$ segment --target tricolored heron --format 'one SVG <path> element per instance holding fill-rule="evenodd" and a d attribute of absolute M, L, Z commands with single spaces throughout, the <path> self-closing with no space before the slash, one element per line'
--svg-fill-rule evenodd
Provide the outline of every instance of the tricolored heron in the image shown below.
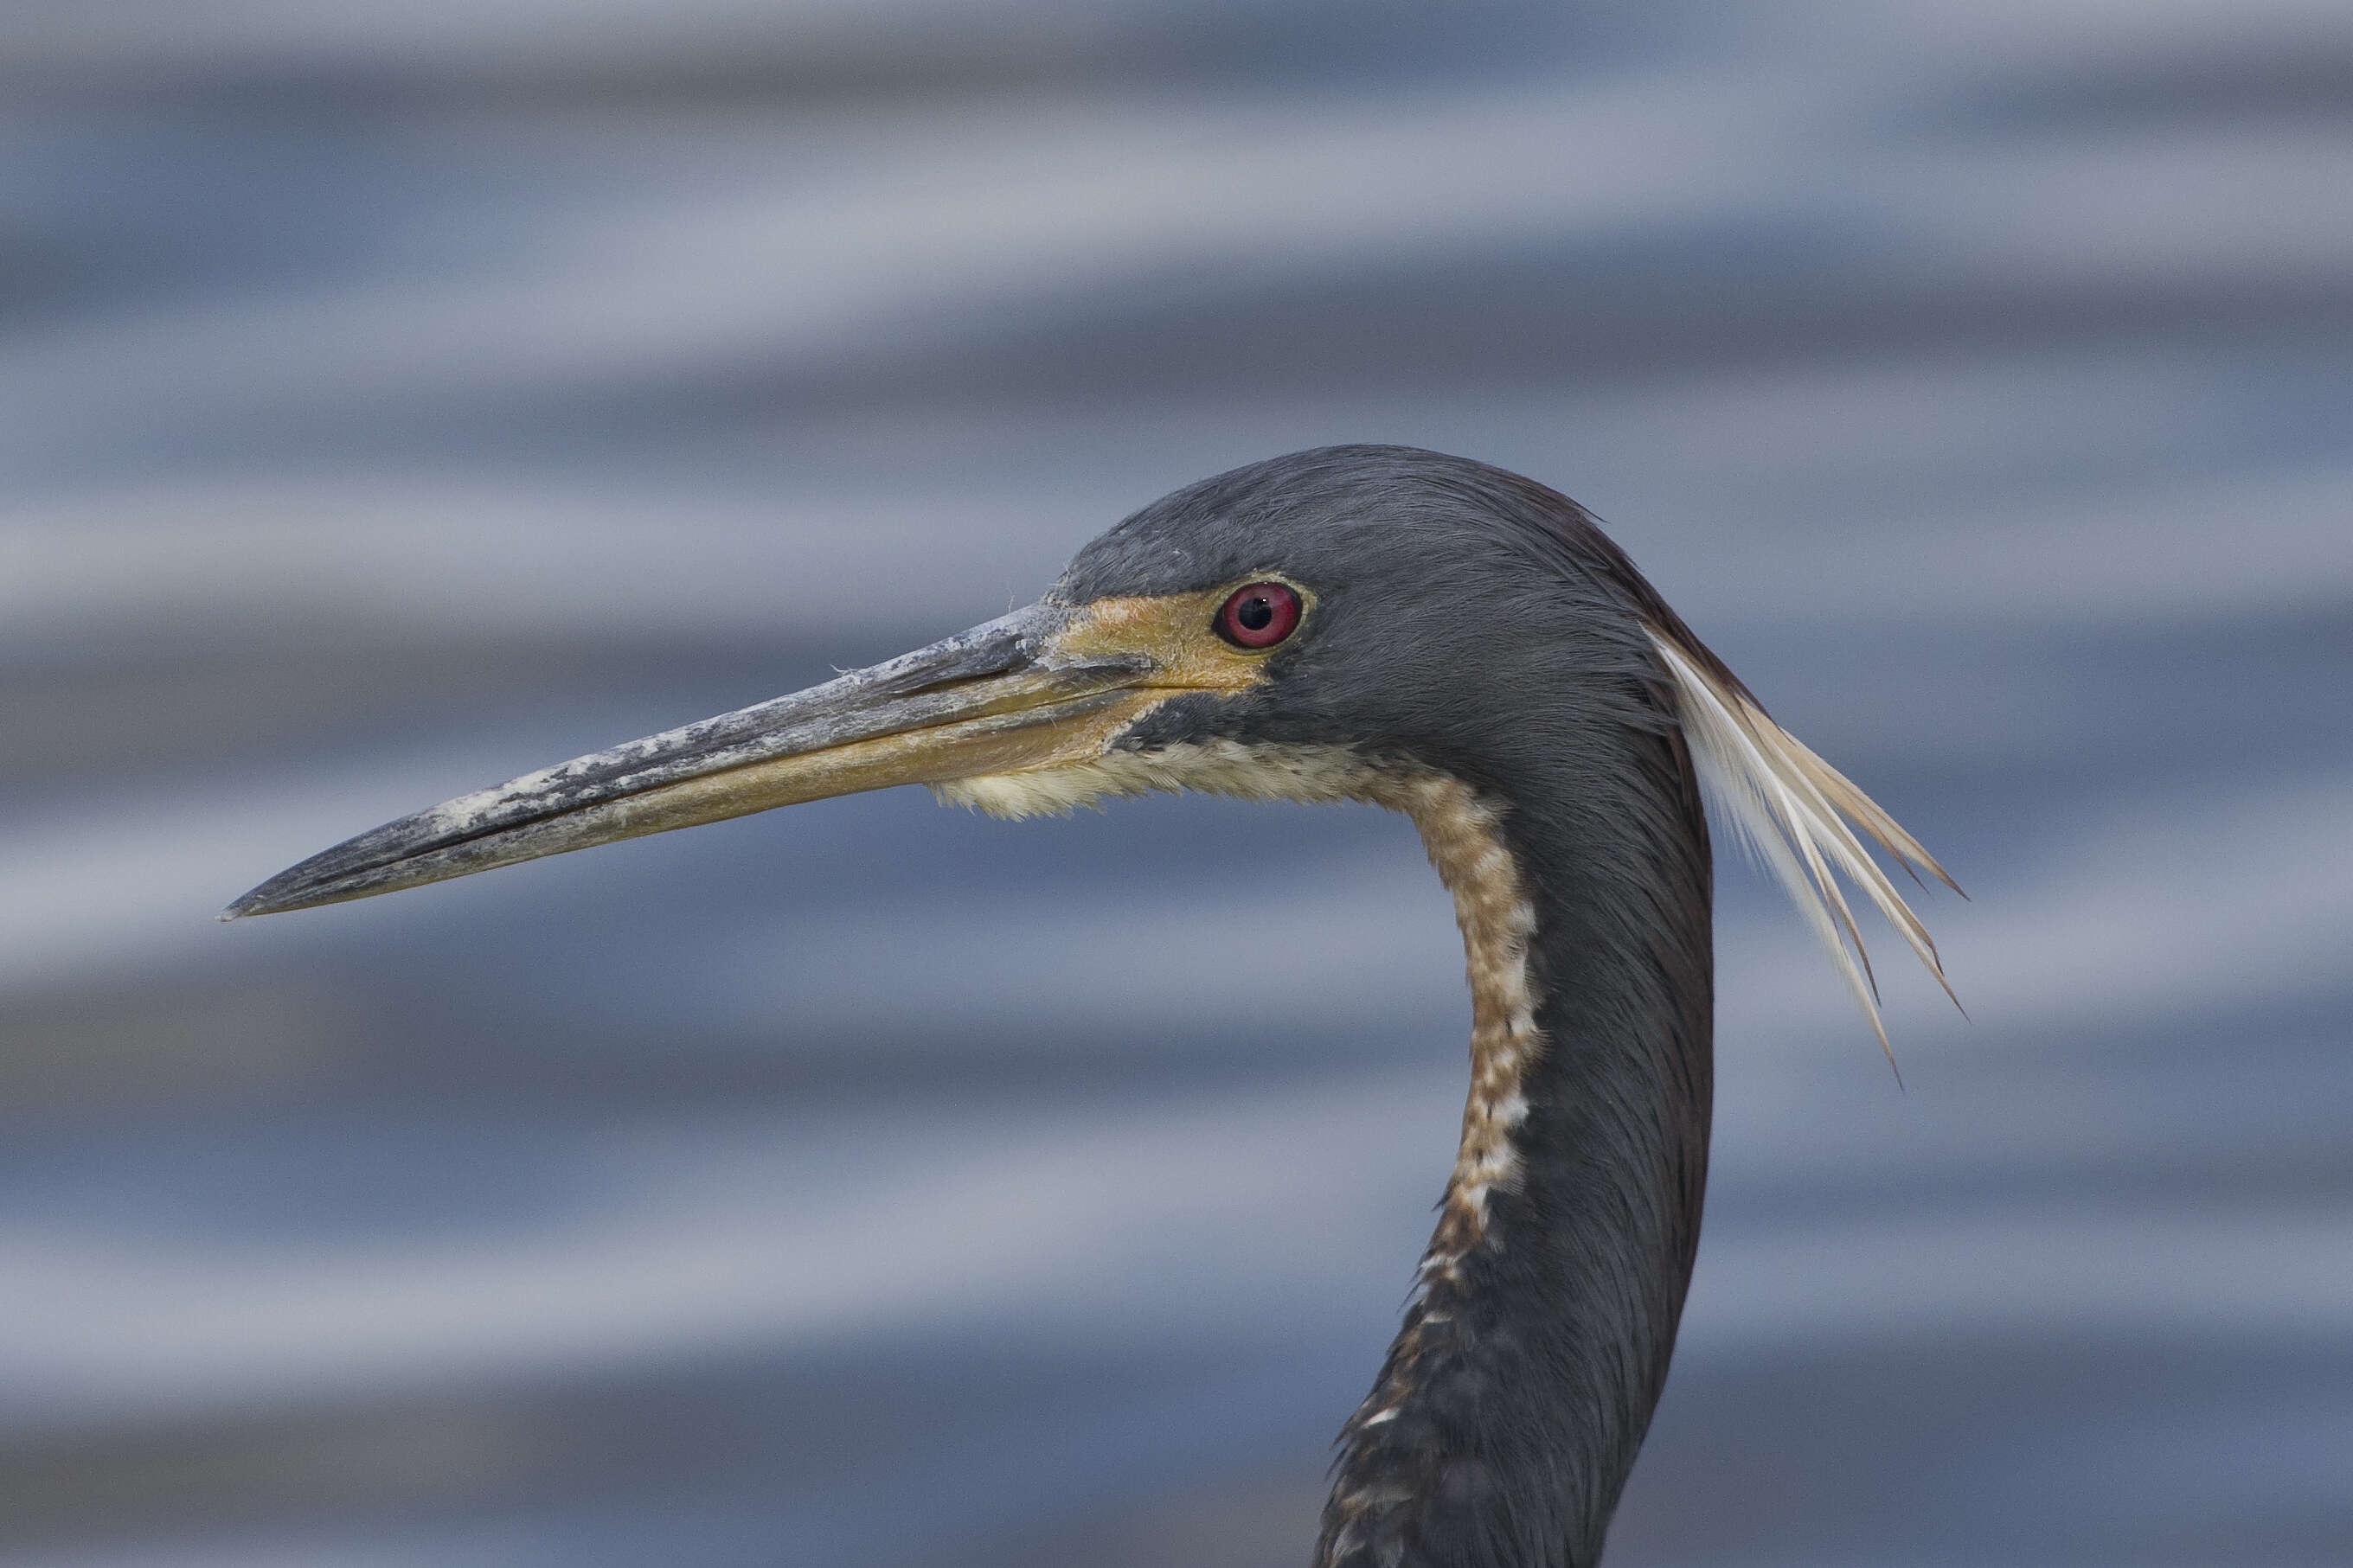
<path fill-rule="evenodd" d="M 1701 1225 L 1712 1098 L 1711 850 L 1702 786 L 1791 890 L 1877 1029 L 1871 982 L 1841 875 L 1875 903 L 1941 983 L 1934 945 L 1855 831 L 1942 879 L 1927 852 L 1852 784 L 1775 724 L 1574 501 L 1492 466 L 1407 447 L 1330 447 L 1254 464 L 1191 486 L 1142 510 L 1083 548 L 1039 603 L 917 651 L 795 694 L 568 762 L 384 826 L 302 862 L 238 900 L 231 916 L 289 910 L 385 892 L 606 842 L 901 783 L 1008 816 L 1153 791 L 1197 790 L 1258 799 L 1371 802 L 1410 816 L 1457 908 L 1472 1001 L 1472 1079 L 1457 1158 L 1399 1331 L 1370 1394 L 1343 1426 L 1315 1560 L 1320 1568 L 1556 1568 L 1593 1563 L 1665 1378 Z"/>

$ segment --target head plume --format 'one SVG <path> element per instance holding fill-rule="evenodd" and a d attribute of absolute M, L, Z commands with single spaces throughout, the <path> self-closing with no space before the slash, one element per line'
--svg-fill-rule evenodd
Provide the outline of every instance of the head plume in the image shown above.
<path fill-rule="evenodd" d="M 1887 1051 L 1888 1039 L 1878 1010 L 1875 974 L 1840 879 L 1849 881 L 1874 904 L 1948 995 L 1954 995 L 1933 940 L 1883 867 L 1873 857 L 1856 830 L 1875 841 L 1916 878 L 1923 870 L 1958 893 L 1960 888 L 1920 844 L 1858 787 L 1778 725 L 1721 662 L 1679 626 L 1646 628 L 1672 683 L 1676 707 L 1703 787 L 1746 848 L 1779 880 L 1832 958 L 1834 965 Z"/>

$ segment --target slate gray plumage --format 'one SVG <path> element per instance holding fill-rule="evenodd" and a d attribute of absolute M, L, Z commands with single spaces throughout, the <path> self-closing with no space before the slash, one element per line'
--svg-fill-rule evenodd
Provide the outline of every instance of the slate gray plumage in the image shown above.
<path fill-rule="evenodd" d="M 1534 960 L 1546 1052 L 1530 1086 L 1531 1111 L 1519 1137 L 1525 1185 L 1493 1197 L 1493 1246 L 1471 1258 L 1463 1285 L 1417 1300 L 1407 1329 L 1423 1328 L 1412 1397 L 1398 1419 L 1344 1434 L 1335 1489 L 1397 1493 L 1359 1540 L 1337 1554 L 1330 1512 L 1318 1562 L 1342 1568 L 1529 1568 L 1592 1563 L 1664 1382 L 1699 1235 L 1710 1120 L 1712 984 L 1709 837 L 1696 780 L 1644 622 L 1681 625 L 1580 507 L 1546 488 L 1476 462 L 1404 448 L 1353 447 L 1299 453 L 1203 481 L 1144 510 L 1082 551 L 1055 592 L 1070 600 L 1176 590 L 1271 569 L 1327 588 L 1314 637 L 1282 654 L 1265 689 L 1236 698 L 1183 698 L 1151 714 L 1127 743 L 1141 749 L 1216 734 L 1241 741 L 1336 743 L 1461 778 L 1493 801 L 1538 902 Z"/>

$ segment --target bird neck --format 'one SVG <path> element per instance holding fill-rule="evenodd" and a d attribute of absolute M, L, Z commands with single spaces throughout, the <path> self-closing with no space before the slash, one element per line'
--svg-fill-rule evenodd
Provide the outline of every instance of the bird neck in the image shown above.
<path fill-rule="evenodd" d="M 1704 1182 L 1712 1081 L 1709 845 L 1688 758 L 1673 735 L 1626 733 L 1626 769 L 1586 772 L 1577 791 L 1510 791 L 1511 798 L 1554 800 L 1550 814 L 1502 805 L 1507 792 L 1432 773 L 1391 783 L 1381 801 L 1410 815 L 1456 904 L 1472 995 L 1472 1079 L 1456 1164 L 1401 1327 L 1373 1391 L 1344 1428 L 1315 1563 L 1321 1568 L 1582 1568 L 1598 1561 L 1611 1514 L 1663 1385 L 1697 1241 Z M 1624 779 L 1616 799 L 1596 798 L 1595 780 Z"/>

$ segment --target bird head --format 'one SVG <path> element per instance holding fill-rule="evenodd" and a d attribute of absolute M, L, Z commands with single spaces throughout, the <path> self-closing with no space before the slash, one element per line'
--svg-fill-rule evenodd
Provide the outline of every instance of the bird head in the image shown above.
<path fill-rule="evenodd" d="M 1577 728 L 1641 721 L 1632 682 L 1658 668 L 1643 644 L 1646 587 L 1573 502 L 1488 466 L 1403 447 L 1332 447 L 1256 464 L 1176 491 L 1087 544 L 1038 604 L 913 652 L 797 693 L 570 761 L 392 822 L 306 860 L 237 900 L 230 916 L 295 910 L 386 892 L 573 849 L 849 793 L 913 783 L 1001 816 L 1060 811 L 1109 795 L 1173 788 L 1307 800 L 1378 797 L 1382 779 L 1430 773 L 1477 782 L 1508 777 L 1532 745 L 1556 755 Z"/>

